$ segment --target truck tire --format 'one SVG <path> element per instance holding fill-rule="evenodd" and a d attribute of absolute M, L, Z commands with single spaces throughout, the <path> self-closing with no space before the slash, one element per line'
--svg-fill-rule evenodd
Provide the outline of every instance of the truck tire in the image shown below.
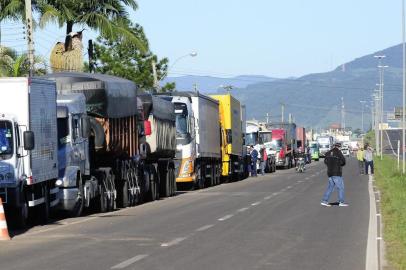
<path fill-rule="evenodd" d="M 42 187 L 42 191 L 44 195 L 44 203 L 38 206 L 39 213 L 40 223 L 44 225 L 48 223 L 50 219 L 50 198 L 48 186 L 46 184 Z"/>
<path fill-rule="evenodd" d="M 199 164 L 197 165 L 196 166 L 196 188 L 199 189 L 203 189 L 204 187 L 204 178 L 202 176 L 201 169 L 201 165 Z"/>
<path fill-rule="evenodd" d="M 100 193 L 98 205 L 98 210 L 100 213 L 104 213 L 108 211 L 108 199 L 106 191 L 106 189 L 102 183 L 99 187 Z"/>
<path fill-rule="evenodd" d="M 82 215 L 83 210 L 85 201 L 84 196 L 84 188 L 81 176 L 81 174 L 79 174 L 78 177 L 80 177 L 79 182 L 78 180 L 79 185 L 78 190 L 78 195 L 77 200 L 73 209 L 69 212 L 69 216 L 72 217 L 78 217 Z"/>
<path fill-rule="evenodd" d="M 159 192 L 161 197 L 169 197 L 170 195 L 170 188 L 169 169 L 167 163 L 161 163 L 161 167 L 159 175 L 160 175 L 159 184 Z"/>
<path fill-rule="evenodd" d="M 13 214 L 12 221 L 13 227 L 15 227 L 17 229 L 26 229 L 28 224 L 29 210 L 29 208 L 27 202 L 25 201 L 21 207 L 17 207 L 14 209 L 13 210 L 14 216 Z"/>
<path fill-rule="evenodd" d="M 172 182 L 172 196 L 175 196 L 177 191 L 176 177 L 175 168 L 171 168 Z"/>
<path fill-rule="evenodd" d="M 130 205 L 130 199 L 131 195 L 129 194 L 129 190 L 128 185 L 129 187 L 128 179 L 124 179 L 122 189 L 122 193 L 121 200 L 119 202 L 119 207 L 126 208 Z"/>

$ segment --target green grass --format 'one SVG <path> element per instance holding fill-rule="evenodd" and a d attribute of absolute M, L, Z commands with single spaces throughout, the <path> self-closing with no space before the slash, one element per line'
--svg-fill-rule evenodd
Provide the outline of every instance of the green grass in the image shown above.
<path fill-rule="evenodd" d="M 386 245 L 386 258 L 390 265 L 391 269 L 402 269 L 406 270 L 406 176 L 402 176 L 397 169 L 397 162 L 395 159 L 388 157 L 384 157 L 382 161 L 377 158 L 375 162 L 376 169 L 375 174 L 375 179 L 378 187 L 381 192 L 381 203 L 384 227 L 384 238 Z"/>

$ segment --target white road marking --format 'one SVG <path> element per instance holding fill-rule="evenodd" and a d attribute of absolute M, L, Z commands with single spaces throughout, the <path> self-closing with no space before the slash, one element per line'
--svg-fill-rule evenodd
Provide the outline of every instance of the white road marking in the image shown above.
<path fill-rule="evenodd" d="M 380 268 L 379 265 L 378 243 L 376 239 L 378 238 L 378 229 L 377 231 L 378 224 L 376 214 L 376 207 L 375 198 L 372 185 L 373 176 L 369 175 L 368 192 L 369 190 L 369 201 L 370 205 L 369 209 L 370 213 L 369 222 L 368 235 L 366 253 L 366 257 L 365 270 L 377 270 Z"/>
<path fill-rule="evenodd" d="M 381 216 L 381 214 L 377 213 L 376 216 Z"/>
<path fill-rule="evenodd" d="M 377 237 L 377 240 L 382 240 L 382 237 Z"/>
<path fill-rule="evenodd" d="M 271 195 L 275 196 L 279 194 L 281 192 L 275 192 Z"/>
<path fill-rule="evenodd" d="M 237 212 L 243 212 L 249 209 L 249 207 L 243 207 L 245 208 L 238 209 Z"/>
<path fill-rule="evenodd" d="M 211 225 L 206 225 L 201 227 L 197 229 L 196 228 L 196 232 L 201 232 L 209 229 L 213 227 L 215 225 L 213 224 L 209 224 Z"/>
<path fill-rule="evenodd" d="M 145 258 L 149 256 L 150 255 L 143 254 L 145 255 L 140 255 L 134 256 L 134 257 L 120 263 L 110 268 L 113 269 L 122 269 L 127 267 L 132 264 Z"/>
<path fill-rule="evenodd" d="M 255 202 L 250 205 L 255 206 L 256 206 L 262 203 L 260 201 L 256 201 L 258 202 Z"/>
<path fill-rule="evenodd" d="M 293 186 L 288 186 L 287 189 L 291 189 L 292 187 Z"/>
<path fill-rule="evenodd" d="M 187 239 L 187 237 L 178 237 L 180 238 L 176 238 L 171 241 L 166 243 L 162 243 L 161 246 L 162 247 L 168 247 L 176 245 L 183 241 Z"/>
<path fill-rule="evenodd" d="M 272 198 L 272 195 L 266 197 L 264 197 L 264 200 L 268 200 Z"/>
<path fill-rule="evenodd" d="M 227 215 L 223 217 L 218 219 L 218 221 L 224 221 L 231 218 L 232 217 L 234 216 L 232 214 L 228 214 L 230 215 Z"/>

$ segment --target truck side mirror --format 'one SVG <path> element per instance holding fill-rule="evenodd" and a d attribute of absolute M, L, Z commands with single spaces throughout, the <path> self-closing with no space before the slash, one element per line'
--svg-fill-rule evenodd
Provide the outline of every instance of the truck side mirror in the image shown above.
<path fill-rule="evenodd" d="M 30 131 L 24 131 L 23 136 L 24 146 L 24 150 L 29 151 L 34 149 L 35 147 L 35 143 L 34 132 Z"/>
<path fill-rule="evenodd" d="M 88 138 L 90 135 L 91 130 L 90 127 L 90 118 L 87 116 L 83 116 L 81 119 L 81 124 L 82 134 L 83 138 Z"/>
<path fill-rule="evenodd" d="M 227 144 L 231 144 L 232 142 L 232 131 L 231 129 L 227 129 L 226 132 L 226 140 Z"/>

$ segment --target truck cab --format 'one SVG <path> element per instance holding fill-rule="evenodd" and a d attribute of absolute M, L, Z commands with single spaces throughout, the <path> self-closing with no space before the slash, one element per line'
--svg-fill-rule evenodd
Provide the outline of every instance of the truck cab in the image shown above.
<path fill-rule="evenodd" d="M 176 125 L 176 160 L 178 171 L 176 181 L 179 183 L 189 182 L 193 182 L 196 180 L 196 176 L 194 173 L 194 161 L 196 157 L 195 126 L 195 120 L 190 97 L 174 96 L 172 99 L 172 104 L 173 102 L 175 107 Z"/>
<path fill-rule="evenodd" d="M 285 168 L 291 168 L 293 165 L 293 153 L 292 144 L 288 142 L 287 135 L 287 131 L 284 129 L 273 129 L 272 132 L 272 139 L 271 146 L 276 152 L 275 151 L 276 161 L 276 166 L 284 167 Z"/>
<path fill-rule="evenodd" d="M 89 148 L 89 129 L 88 118 L 86 112 L 86 106 L 84 94 L 68 94 L 57 96 L 57 118 L 58 140 L 58 158 L 59 162 L 58 171 L 58 179 L 55 184 L 59 187 L 60 198 L 61 198 L 59 207 L 64 210 L 73 212 L 75 207 L 83 202 L 78 202 L 90 197 L 83 193 L 84 190 L 83 183 L 79 183 L 85 177 L 90 175 Z"/>

